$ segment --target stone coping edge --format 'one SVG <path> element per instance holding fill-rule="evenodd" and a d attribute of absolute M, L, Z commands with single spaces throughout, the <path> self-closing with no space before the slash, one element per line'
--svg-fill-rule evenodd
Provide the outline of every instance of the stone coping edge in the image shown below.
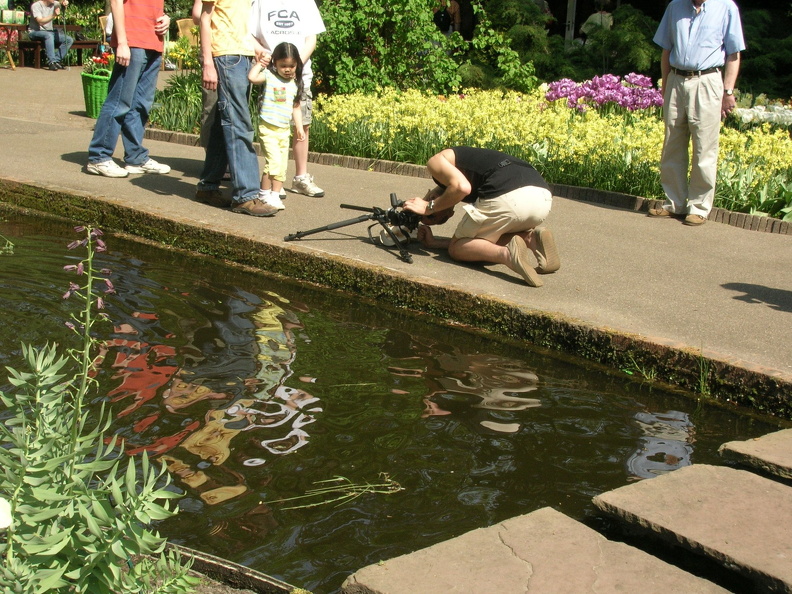
<path fill-rule="evenodd" d="M 742 406 L 757 413 L 792 421 L 792 377 L 782 372 L 670 341 L 620 332 L 606 327 L 597 327 L 568 317 L 523 307 L 490 295 L 478 295 L 450 288 L 428 279 L 416 279 L 394 271 L 340 256 L 307 252 L 298 246 L 272 244 L 168 219 L 89 195 L 80 195 L 0 178 L 0 209 L 31 210 L 43 216 L 54 216 L 125 233 L 166 246 L 175 235 L 180 238 L 180 250 L 206 255 L 260 271 L 326 289 L 336 290 L 397 309 L 410 310 L 418 316 L 427 314 L 441 323 L 461 325 L 461 329 L 481 331 L 501 340 L 512 341 L 559 352 L 602 365 L 612 370 L 635 369 L 635 381 L 658 381 L 667 388 L 707 395 L 705 399 L 724 406 Z"/>
<path fill-rule="evenodd" d="M 552 192 L 555 196 L 636 211 L 646 212 L 651 208 L 658 208 L 663 204 L 663 200 L 649 199 L 623 193 L 559 184 L 550 184 Z M 325 153 L 309 152 L 309 161 L 317 164 L 430 179 L 424 166 L 406 163 Z M 792 223 L 769 217 L 729 211 L 721 208 L 713 208 L 708 221 L 721 223 L 747 230 L 792 235 Z M 145 137 L 154 140 L 169 142 L 191 146 L 199 146 L 199 136 L 194 134 L 180 133 L 148 128 L 145 132 Z M 260 152 L 258 144 L 255 151 Z"/>

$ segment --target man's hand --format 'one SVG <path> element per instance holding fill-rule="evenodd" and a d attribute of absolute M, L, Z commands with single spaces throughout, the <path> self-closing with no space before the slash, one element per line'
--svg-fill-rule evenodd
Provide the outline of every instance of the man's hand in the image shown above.
<path fill-rule="evenodd" d="M 404 202 L 403 207 L 404 209 L 414 213 L 422 216 L 426 214 L 428 203 L 424 199 L 417 197 L 408 200 Z"/>
<path fill-rule="evenodd" d="M 433 232 L 431 228 L 425 225 L 420 225 L 417 230 L 417 238 L 425 247 L 432 248 L 432 244 L 434 240 Z"/>
<path fill-rule="evenodd" d="M 157 20 L 155 24 L 155 31 L 158 36 L 164 36 L 167 32 L 169 28 L 170 24 L 170 17 L 167 15 L 161 15 Z"/>
<path fill-rule="evenodd" d="M 261 64 L 262 68 L 267 68 L 271 61 L 271 54 L 270 50 L 264 47 L 256 41 L 255 44 L 255 58 L 257 63 Z"/>
<path fill-rule="evenodd" d="M 736 98 L 732 95 L 728 95 L 724 94 L 722 101 L 721 116 L 723 120 L 735 109 L 736 105 Z"/>
<path fill-rule="evenodd" d="M 211 90 L 216 90 L 218 87 L 218 75 L 213 60 L 203 63 L 202 72 L 202 83 L 204 89 Z"/>
<path fill-rule="evenodd" d="M 115 61 L 118 64 L 125 67 L 129 66 L 131 58 L 131 52 L 130 48 L 128 44 L 123 44 L 119 43 L 116 49 L 115 54 L 116 54 Z"/>

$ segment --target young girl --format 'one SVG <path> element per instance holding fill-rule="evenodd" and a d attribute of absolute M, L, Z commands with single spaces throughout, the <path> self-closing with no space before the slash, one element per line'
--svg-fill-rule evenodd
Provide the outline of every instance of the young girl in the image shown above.
<path fill-rule="evenodd" d="M 262 152 L 266 158 L 266 164 L 262 175 L 259 199 L 281 210 L 285 208 L 279 195 L 284 183 L 287 167 L 290 136 L 290 121 L 294 121 L 296 138 L 300 141 L 305 140 L 300 105 L 300 97 L 302 90 L 302 73 L 303 65 L 297 47 L 290 43 L 280 43 L 272 52 L 269 68 L 257 61 L 252 67 L 248 76 L 250 82 L 254 84 L 264 84 L 259 110 L 259 134 Z"/>

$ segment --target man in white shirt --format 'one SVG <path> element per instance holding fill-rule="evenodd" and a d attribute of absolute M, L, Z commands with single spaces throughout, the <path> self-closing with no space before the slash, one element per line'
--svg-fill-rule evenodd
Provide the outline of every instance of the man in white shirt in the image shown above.
<path fill-rule="evenodd" d="M 317 197 L 324 196 L 324 191 L 313 182 L 313 178 L 307 171 L 309 144 L 309 130 L 312 119 L 312 101 L 311 84 L 313 76 L 310 59 L 316 46 L 317 36 L 326 30 L 322 19 L 314 0 L 254 0 L 251 11 L 250 30 L 253 36 L 257 60 L 261 60 L 263 56 L 268 56 L 277 45 L 284 42 L 293 43 L 299 50 L 303 65 L 303 95 L 300 97 L 305 141 L 297 141 L 295 135 L 292 147 L 295 164 L 295 176 L 292 183 L 291 192 Z"/>

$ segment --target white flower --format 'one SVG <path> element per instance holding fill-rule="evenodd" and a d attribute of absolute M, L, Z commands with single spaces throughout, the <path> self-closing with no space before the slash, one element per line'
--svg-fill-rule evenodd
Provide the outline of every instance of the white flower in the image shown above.
<path fill-rule="evenodd" d="M 8 528 L 12 523 L 11 512 L 11 507 L 10 503 L 6 500 L 0 496 L 0 530 L 4 530 Z"/>

